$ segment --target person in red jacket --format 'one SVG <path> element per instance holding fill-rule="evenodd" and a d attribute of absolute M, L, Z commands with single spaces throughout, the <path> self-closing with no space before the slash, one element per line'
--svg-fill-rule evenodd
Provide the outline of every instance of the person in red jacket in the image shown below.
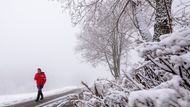
<path fill-rule="evenodd" d="M 34 76 L 34 80 L 36 80 L 37 88 L 38 88 L 38 94 L 37 94 L 37 97 L 35 101 L 38 102 L 39 101 L 39 98 L 40 98 L 40 100 L 43 100 L 44 96 L 43 96 L 42 89 L 46 81 L 46 76 L 44 72 L 42 72 L 42 70 L 40 68 L 37 69 L 37 73 L 35 74 L 35 76 Z M 40 97 L 41 97 L 41 98 Z"/>

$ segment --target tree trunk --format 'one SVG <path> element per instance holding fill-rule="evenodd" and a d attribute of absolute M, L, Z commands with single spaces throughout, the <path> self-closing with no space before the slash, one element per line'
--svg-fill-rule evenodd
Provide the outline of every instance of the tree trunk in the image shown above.
<path fill-rule="evenodd" d="M 114 78 L 116 79 L 120 77 L 120 67 L 121 59 L 120 61 L 121 57 L 121 56 L 123 41 L 122 43 L 123 39 L 123 35 L 119 34 L 115 32 L 114 32 L 112 36 L 112 48 L 111 46 L 112 50 L 112 58 L 113 70 Z"/>
<path fill-rule="evenodd" d="M 171 10 L 172 0 L 155 0 L 156 2 L 156 11 L 155 20 L 156 22 L 154 26 L 154 34 L 153 41 L 160 41 L 159 37 L 164 34 L 172 33 L 172 23 L 171 14 Z"/>

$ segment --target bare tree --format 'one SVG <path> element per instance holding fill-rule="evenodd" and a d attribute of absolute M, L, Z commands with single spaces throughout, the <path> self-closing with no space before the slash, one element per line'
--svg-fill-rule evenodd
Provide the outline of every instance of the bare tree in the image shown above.
<path fill-rule="evenodd" d="M 118 32 L 122 33 L 130 30 L 132 29 L 126 29 L 126 26 L 123 32 L 122 28 L 124 26 L 120 26 L 120 24 L 124 24 L 122 23 L 133 25 L 131 26 L 134 30 L 138 31 L 140 36 L 146 41 L 152 41 L 152 36 L 149 31 L 148 29 L 151 24 L 150 24 L 153 17 L 152 18 L 153 15 L 152 6 L 148 5 L 151 3 L 149 0 L 108 0 L 110 1 L 104 0 L 64 0 L 64 9 L 69 9 L 73 23 L 76 24 L 80 23 L 84 25 L 90 22 L 91 24 L 100 23 L 106 20 L 108 17 L 112 16 L 116 17 L 112 20 L 112 23 L 116 25 L 115 26 L 112 30 L 116 29 Z M 98 10 L 102 10 L 101 12 Z"/>
<path fill-rule="evenodd" d="M 171 32 L 171 25 L 171 17 L 170 18 L 171 11 L 171 0 L 156 0 L 154 2 L 147 0 L 89 0 L 64 0 L 63 7 L 68 9 L 71 15 L 72 20 L 73 24 L 78 24 L 79 22 L 82 26 L 82 31 L 79 37 L 80 42 L 78 48 L 82 53 L 82 54 L 87 61 L 96 64 L 101 62 L 105 62 L 107 63 L 111 73 L 117 79 L 120 75 L 121 58 L 123 52 L 127 46 L 126 44 L 129 44 L 127 38 L 132 35 L 127 34 L 132 34 L 131 32 L 135 33 L 141 36 L 143 40 L 147 42 L 153 40 L 153 37 L 149 31 L 149 26 L 153 26 L 151 21 L 153 17 L 154 9 L 156 10 L 156 14 L 155 19 L 156 17 L 154 40 L 157 40 L 163 32 L 167 33 Z M 165 25 L 168 29 L 163 28 L 163 23 L 168 23 Z M 160 14 L 163 9 L 164 13 Z M 146 14 L 149 13 L 151 14 Z"/>
<path fill-rule="evenodd" d="M 107 63 L 111 73 L 114 76 L 112 77 L 118 78 L 120 75 L 121 58 L 124 52 L 124 51 L 127 47 L 128 40 L 126 34 L 127 33 L 121 33 L 116 30 L 114 25 L 112 22 L 112 18 L 115 18 L 113 17 L 108 17 L 107 20 L 101 23 L 100 22 L 96 28 L 96 26 L 92 26 L 88 24 L 84 26 L 83 30 L 78 38 L 79 42 L 78 47 L 77 45 L 77 50 L 81 52 L 83 56 L 87 61 L 92 63 L 95 65 L 100 63 L 103 62 Z"/>

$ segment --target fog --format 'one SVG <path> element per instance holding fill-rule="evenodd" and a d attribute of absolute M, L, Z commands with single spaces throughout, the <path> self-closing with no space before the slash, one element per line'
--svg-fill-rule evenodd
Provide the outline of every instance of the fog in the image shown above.
<path fill-rule="evenodd" d="M 39 67 L 46 73 L 47 77 L 47 81 L 46 85 L 44 89 L 47 90 L 68 86 L 75 85 L 79 86 L 81 80 L 91 83 L 98 77 L 110 77 L 109 72 L 103 67 L 93 68 L 90 64 L 82 63 L 82 59 L 80 58 L 79 54 L 75 54 L 75 50 L 74 49 L 77 44 L 76 35 L 80 29 L 72 27 L 69 16 L 62 12 L 60 4 L 56 2 L 45 0 L 1 0 L 0 3 L 0 94 L 11 94 L 32 92 L 36 91 L 36 85 L 34 79 L 33 79 L 37 69 Z"/>

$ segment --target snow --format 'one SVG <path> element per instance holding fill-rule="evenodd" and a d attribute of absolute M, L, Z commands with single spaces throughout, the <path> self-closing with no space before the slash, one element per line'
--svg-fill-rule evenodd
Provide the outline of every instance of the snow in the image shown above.
<path fill-rule="evenodd" d="M 144 104 L 139 102 L 145 102 L 150 103 L 155 107 L 168 107 L 170 102 L 167 102 L 171 100 L 177 101 L 174 99 L 177 99 L 178 94 L 175 90 L 169 89 L 160 89 L 154 90 L 156 89 L 152 89 L 148 90 L 143 90 L 131 92 L 129 96 L 129 105 L 130 107 L 134 107 L 135 104 L 138 107 L 147 107 L 146 103 Z"/>
<path fill-rule="evenodd" d="M 135 106 L 140 107 L 147 107 L 147 106 L 152 104 L 155 107 L 169 107 L 169 105 L 172 105 L 176 107 L 180 106 L 183 107 L 189 107 L 190 103 L 189 104 L 190 97 L 190 93 L 189 91 L 184 89 L 185 88 L 180 87 L 180 82 L 182 82 L 182 79 L 178 76 L 172 76 L 174 77 L 170 80 L 166 82 L 164 82 L 154 88 L 147 90 L 134 91 L 130 93 L 129 98 L 128 96 L 129 102 L 129 106 L 131 107 Z"/>
<path fill-rule="evenodd" d="M 190 52 L 187 53 L 180 56 L 174 55 L 175 56 L 171 56 L 171 62 L 173 62 L 181 64 L 184 62 L 189 63 L 190 65 Z"/>
<path fill-rule="evenodd" d="M 162 83 L 156 87 L 155 88 L 155 89 L 166 88 L 179 88 L 180 84 L 180 82 L 183 80 L 178 76 L 173 76 L 172 79 L 163 83 Z"/>
<path fill-rule="evenodd" d="M 182 32 L 178 32 L 171 34 L 162 35 L 160 38 L 161 38 L 161 41 L 159 42 L 148 42 L 143 44 L 138 47 L 139 50 L 138 50 L 140 54 L 140 56 L 144 56 L 146 53 L 144 52 L 151 51 L 155 51 L 156 49 L 156 55 L 158 56 L 162 55 L 166 53 L 172 53 L 172 54 L 177 52 L 179 50 L 186 46 L 190 45 L 190 30 L 189 30 Z"/>
<path fill-rule="evenodd" d="M 148 54 L 147 53 L 151 51 L 152 52 L 156 51 L 154 52 L 156 53 L 152 54 L 154 58 L 158 56 L 161 57 L 165 55 L 168 55 L 171 59 L 171 63 L 173 63 L 177 65 L 182 65 L 184 63 L 190 64 L 190 52 L 188 52 L 188 49 L 190 45 L 190 30 L 186 30 L 188 31 L 181 32 L 177 32 L 172 34 L 162 35 L 161 37 L 161 41 L 159 42 L 150 42 L 143 44 L 142 45 L 138 47 L 140 55 L 140 56 L 144 56 Z M 187 68 L 190 67 L 190 65 L 186 65 Z M 155 61 L 152 59 L 151 59 L 151 60 Z"/>
<path fill-rule="evenodd" d="M 34 92 L 34 93 L 19 94 L 11 95 L 0 95 L 0 107 L 5 106 L 13 105 L 16 104 L 24 102 L 31 101 L 35 100 L 37 93 L 38 92 Z M 44 97 L 46 97 L 59 94 L 65 92 L 69 91 L 70 90 L 76 89 L 79 87 L 73 86 L 69 86 L 67 87 L 61 88 L 49 91 L 47 91 L 43 93 L 44 95 Z"/>
<path fill-rule="evenodd" d="M 168 35 L 162 35 L 165 36 L 170 36 L 166 38 L 161 40 L 160 44 L 163 46 L 165 45 L 170 46 L 178 45 L 179 46 L 190 45 L 190 30 L 189 30 L 182 32 L 178 32 L 171 34 L 173 35 L 166 34 Z"/>

